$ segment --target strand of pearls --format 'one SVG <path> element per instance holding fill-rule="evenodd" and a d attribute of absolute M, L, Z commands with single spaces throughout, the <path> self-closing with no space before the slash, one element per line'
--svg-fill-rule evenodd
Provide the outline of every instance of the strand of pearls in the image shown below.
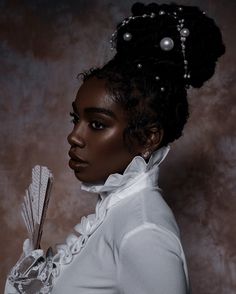
<path fill-rule="evenodd" d="M 183 7 L 179 6 L 177 11 L 171 13 L 160 10 L 157 16 L 154 12 L 149 14 L 145 14 L 137 16 L 131 16 L 123 20 L 118 28 L 113 32 L 110 42 L 111 46 L 111 50 L 115 50 L 115 42 L 118 32 L 120 28 L 126 26 L 129 22 L 139 18 L 141 19 L 146 18 L 154 19 L 154 17 L 167 15 L 173 18 L 177 21 L 177 25 L 176 25 L 180 40 L 181 44 L 181 49 L 183 57 L 184 76 L 183 76 L 186 81 L 186 88 L 190 87 L 189 86 L 187 80 L 189 80 L 191 77 L 190 73 L 188 69 L 188 61 L 186 57 L 186 47 L 185 43 L 187 38 L 190 34 L 189 29 L 184 25 L 185 19 L 179 15 L 183 11 Z M 159 44 L 160 48 L 164 51 L 171 51 L 175 47 L 175 43 L 173 39 L 167 36 L 160 40 Z M 127 31 L 123 35 L 124 41 L 129 42 L 131 41 L 133 37 L 131 33 Z M 142 69 L 142 63 L 137 63 L 137 69 Z M 158 75 L 154 78 L 158 81 L 161 79 Z M 202 13 L 205 14 L 205 12 Z M 162 90 L 163 92 L 163 87 Z"/>

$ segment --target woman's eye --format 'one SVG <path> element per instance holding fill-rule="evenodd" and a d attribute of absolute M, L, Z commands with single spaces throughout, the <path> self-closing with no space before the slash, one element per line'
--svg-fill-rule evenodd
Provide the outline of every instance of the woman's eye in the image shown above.
<path fill-rule="evenodd" d="M 102 123 L 98 121 L 94 121 L 90 123 L 91 127 L 96 130 L 101 130 L 105 128 L 105 125 Z"/>
<path fill-rule="evenodd" d="M 75 113 L 74 112 L 70 112 L 70 115 L 72 118 L 71 122 L 74 124 L 77 124 L 79 120 L 79 116 Z"/>

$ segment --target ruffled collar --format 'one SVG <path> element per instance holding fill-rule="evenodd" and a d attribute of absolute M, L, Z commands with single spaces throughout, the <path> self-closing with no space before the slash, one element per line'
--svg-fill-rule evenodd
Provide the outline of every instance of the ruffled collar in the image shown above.
<path fill-rule="evenodd" d="M 157 184 L 158 172 L 159 167 L 160 163 L 164 160 L 170 149 L 170 146 L 165 147 L 165 146 L 153 152 L 148 162 L 147 162 L 140 156 L 135 156 L 125 170 L 123 174 L 115 173 L 110 175 L 104 183 L 99 184 L 81 183 L 81 189 L 85 191 L 95 193 L 99 193 L 102 198 L 110 194 L 118 193 L 127 188 L 131 186 L 138 181 L 140 186 L 140 180 L 145 180 L 146 184 L 153 186 Z"/>

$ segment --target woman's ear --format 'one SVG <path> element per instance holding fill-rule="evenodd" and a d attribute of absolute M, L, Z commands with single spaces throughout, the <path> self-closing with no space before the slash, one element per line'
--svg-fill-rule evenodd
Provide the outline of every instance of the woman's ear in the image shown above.
<path fill-rule="evenodd" d="M 148 159 L 152 153 L 156 150 L 157 150 L 160 145 L 162 141 L 163 135 L 163 129 L 160 129 L 156 127 L 153 127 L 149 129 L 149 134 L 146 143 L 143 147 L 142 153 L 142 157 L 145 159 Z"/>

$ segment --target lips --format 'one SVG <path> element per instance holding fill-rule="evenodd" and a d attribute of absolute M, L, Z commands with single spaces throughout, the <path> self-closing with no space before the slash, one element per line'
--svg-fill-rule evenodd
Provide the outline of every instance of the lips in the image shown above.
<path fill-rule="evenodd" d="M 73 153 L 74 152 L 70 150 L 69 153 L 68 152 L 70 158 L 74 161 L 81 163 L 88 163 L 88 162 L 82 159 Z"/>
<path fill-rule="evenodd" d="M 70 168 L 76 171 L 78 171 L 81 169 L 79 168 L 85 167 L 89 164 L 87 163 L 89 162 L 85 161 L 73 153 L 74 152 L 70 150 L 69 153 L 68 153 L 71 159 L 70 158 L 69 164 Z"/>

